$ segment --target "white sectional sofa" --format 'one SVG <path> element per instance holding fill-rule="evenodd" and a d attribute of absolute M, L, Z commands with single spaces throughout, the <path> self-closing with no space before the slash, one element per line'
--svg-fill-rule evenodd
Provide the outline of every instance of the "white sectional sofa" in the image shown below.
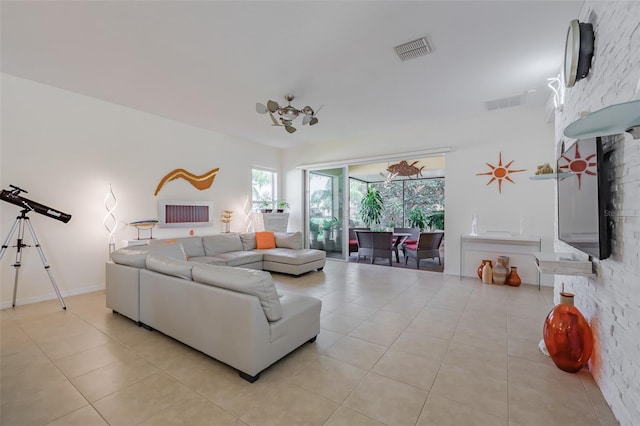
<path fill-rule="evenodd" d="M 251 249 L 250 234 L 243 234 L 250 250 L 228 250 L 237 247 L 237 241 L 228 233 L 213 238 L 195 237 L 153 242 L 151 245 L 120 249 L 112 254 L 113 262 L 106 264 L 106 306 L 150 329 L 155 329 L 237 369 L 243 378 L 252 382 L 258 379 L 260 372 L 307 341 L 314 341 L 320 330 L 321 300 L 297 294 L 279 294 L 269 272 L 254 270 L 268 261 L 268 268 L 279 268 L 284 272 L 298 274 L 312 267 L 322 269 L 325 257 L 307 250 L 286 248 L 287 244 L 293 245 L 298 236 L 291 233 L 279 236 L 281 248 L 262 250 Z M 269 250 L 271 260 L 262 260 Z M 298 251 L 300 258 L 293 256 Z"/>

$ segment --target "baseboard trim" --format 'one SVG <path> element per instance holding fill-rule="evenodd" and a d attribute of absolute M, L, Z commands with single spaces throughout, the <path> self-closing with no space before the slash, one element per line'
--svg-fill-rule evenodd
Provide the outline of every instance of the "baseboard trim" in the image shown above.
<path fill-rule="evenodd" d="M 45 301 L 57 299 L 55 292 L 49 293 L 51 294 L 42 295 L 26 298 L 16 299 L 16 306 L 31 304 Z M 92 292 L 105 289 L 104 283 L 99 285 L 79 288 L 68 291 L 60 291 L 63 298 Z M 10 301 L 0 303 L 0 309 L 12 308 L 12 302 Z"/>

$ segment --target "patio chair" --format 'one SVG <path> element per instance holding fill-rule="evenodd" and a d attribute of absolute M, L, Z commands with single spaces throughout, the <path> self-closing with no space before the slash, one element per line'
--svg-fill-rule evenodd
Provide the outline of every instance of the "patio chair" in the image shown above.
<path fill-rule="evenodd" d="M 371 258 L 371 264 L 373 264 L 376 258 L 382 257 L 389 260 L 389 265 L 392 266 L 392 256 L 393 252 L 392 245 L 392 232 L 355 231 L 358 244 L 358 249 L 357 262 L 359 262 L 360 258 L 370 256 Z"/>
<path fill-rule="evenodd" d="M 349 249 L 348 247 L 349 252 L 348 254 L 350 257 L 351 253 L 357 253 L 358 251 L 358 245 L 356 237 L 356 232 L 354 231 L 361 230 L 369 230 L 369 228 L 361 227 L 350 227 L 349 230 Z"/>
<path fill-rule="evenodd" d="M 404 253 L 405 251 L 405 264 L 407 264 L 410 257 L 416 260 L 416 268 L 419 269 L 420 261 L 421 259 L 436 258 L 438 259 L 438 264 L 441 265 L 441 261 L 439 248 L 444 236 L 444 232 L 424 232 L 420 234 L 417 244 L 405 244 Z"/>
<path fill-rule="evenodd" d="M 404 253 L 404 248 L 405 244 L 416 244 L 418 241 L 420 233 L 420 228 L 394 228 L 394 233 L 409 233 L 412 235 L 404 241 L 401 245 L 395 245 Z"/>

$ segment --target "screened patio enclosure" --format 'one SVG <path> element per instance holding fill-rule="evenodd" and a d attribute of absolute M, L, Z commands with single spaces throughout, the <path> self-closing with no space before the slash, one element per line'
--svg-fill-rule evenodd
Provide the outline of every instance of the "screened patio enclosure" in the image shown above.
<path fill-rule="evenodd" d="M 438 217 L 442 219 L 431 221 L 427 229 L 444 229 L 444 202 L 445 198 L 444 155 L 435 157 L 417 159 L 406 162 L 419 166 L 420 172 L 414 176 L 390 176 L 388 170 L 393 162 L 375 163 L 309 170 L 306 174 L 306 239 L 308 247 L 326 251 L 328 258 L 347 260 L 349 256 L 348 250 L 349 228 L 364 227 L 364 223 L 360 215 L 360 203 L 370 184 L 381 192 L 384 201 L 380 223 L 370 226 L 375 230 L 410 227 L 409 215 L 412 210 L 419 210 L 425 218 Z"/>

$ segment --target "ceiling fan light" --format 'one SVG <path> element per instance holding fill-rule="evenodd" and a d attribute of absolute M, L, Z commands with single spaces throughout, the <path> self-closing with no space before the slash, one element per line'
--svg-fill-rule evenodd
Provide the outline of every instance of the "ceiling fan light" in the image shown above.
<path fill-rule="evenodd" d="M 302 124 L 304 125 L 308 124 L 313 125 L 317 124 L 318 120 L 314 115 L 318 112 L 313 110 L 309 105 L 300 110 L 291 105 L 291 101 L 294 99 L 294 95 L 288 95 L 284 97 L 290 104 L 281 107 L 276 101 L 269 100 L 266 105 L 260 103 L 256 103 L 256 112 L 263 114 L 269 113 L 270 118 L 273 126 L 283 126 L 288 133 L 294 133 L 297 129 L 292 126 L 292 122 L 300 116 L 303 115 Z M 277 119 L 274 113 L 278 114 Z M 319 111 L 324 106 L 320 106 Z"/>
<path fill-rule="evenodd" d="M 289 121 L 294 120 L 292 119 L 298 118 L 297 117 L 299 113 L 295 108 L 288 106 L 284 107 L 279 110 L 279 114 L 285 119 Z"/>

